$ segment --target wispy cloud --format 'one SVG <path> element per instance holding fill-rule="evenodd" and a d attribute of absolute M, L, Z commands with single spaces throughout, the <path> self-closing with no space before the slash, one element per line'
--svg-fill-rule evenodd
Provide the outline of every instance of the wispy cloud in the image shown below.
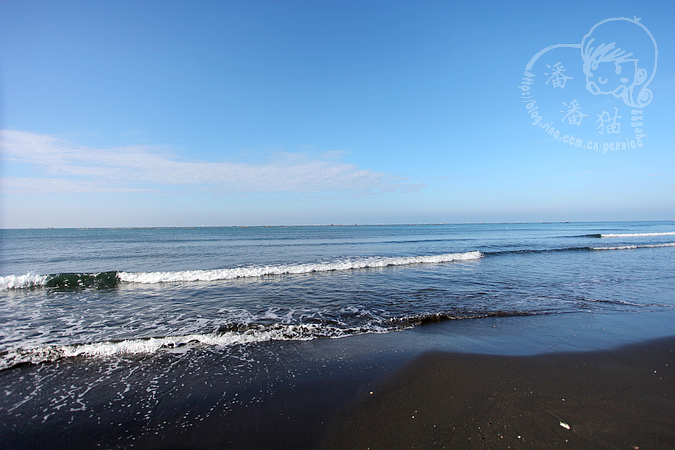
<path fill-rule="evenodd" d="M 157 147 L 145 146 L 133 146 L 113 148 L 95 148 L 77 145 L 52 136 L 4 129 L 0 134 L 2 156 L 6 162 L 31 165 L 31 177 L 10 177 L 3 179 L 2 190 L 8 193 L 124 193 L 161 191 L 177 189 L 236 194 L 250 192 L 338 193 L 369 194 L 381 192 L 407 191 L 420 189 L 423 185 L 406 183 L 403 179 L 340 162 L 335 153 L 320 156 L 304 153 L 275 153 L 267 162 L 255 164 L 238 162 L 190 160 L 168 153 Z"/>

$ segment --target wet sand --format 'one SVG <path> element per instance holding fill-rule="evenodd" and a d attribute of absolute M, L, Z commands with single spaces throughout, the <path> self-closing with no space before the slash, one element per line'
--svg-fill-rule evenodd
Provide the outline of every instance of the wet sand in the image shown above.
<path fill-rule="evenodd" d="M 176 384 L 167 385 L 148 420 L 140 416 L 134 405 L 147 401 L 145 373 L 155 376 L 156 370 L 144 371 L 129 384 L 131 401 L 128 413 L 110 407 L 110 401 L 120 388 L 100 386 L 89 400 L 92 419 L 85 410 L 78 420 L 18 427 L 10 435 L 0 433 L 0 448 L 194 448 L 369 449 L 428 448 L 675 448 L 675 336 L 602 351 L 540 352 L 527 356 L 446 351 L 457 336 L 444 334 L 458 328 L 441 324 L 396 333 L 363 335 L 345 339 L 298 342 L 271 342 L 254 358 L 267 361 L 237 376 L 223 372 L 229 361 L 226 353 L 208 352 L 199 367 L 171 365 L 177 373 Z M 499 319 L 494 327 L 476 326 L 476 333 L 470 333 L 471 323 L 465 324 L 462 345 L 475 341 L 475 350 L 495 348 L 489 332 L 505 344 L 503 350 L 515 351 L 516 342 L 521 342 L 520 351 L 528 351 L 568 340 L 560 331 L 552 338 L 541 338 L 547 328 L 528 321 Z M 58 373 L 66 378 L 53 383 L 83 382 L 98 375 L 82 369 L 88 361 L 65 361 Z M 31 365 L 0 373 L 6 380 L 33 376 L 43 368 Z M 589 337 L 573 326 L 574 336 L 566 348 L 576 348 Z M 523 336 L 540 336 L 530 348 L 525 348 Z M 155 366 L 159 356 L 130 363 Z M 40 415 L 42 403 L 37 402 L 30 414 Z M 4 417 L 4 422 L 22 422 L 21 417 Z"/>
<path fill-rule="evenodd" d="M 386 381 L 363 393 L 329 425 L 318 446 L 322 448 L 518 448 L 675 448 L 675 336 L 603 352 L 546 354 L 533 356 L 499 356 L 436 352 L 423 354 Z"/>

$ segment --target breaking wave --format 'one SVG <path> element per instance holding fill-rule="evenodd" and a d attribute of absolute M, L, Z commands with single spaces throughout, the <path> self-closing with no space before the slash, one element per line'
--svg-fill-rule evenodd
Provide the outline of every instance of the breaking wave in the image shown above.
<path fill-rule="evenodd" d="M 253 278 L 267 276 L 339 271 L 430 263 L 444 263 L 458 261 L 476 260 L 482 257 L 482 253 L 478 251 L 470 252 L 408 257 L 386 257 L 352 258 L 322 262 L 250 266 L 209 270 L 174 271 L 170 272 L 133 272 L 115 271 L 95 273 L 64 273 L 49 275 L 42 275 L 31 273 L 20 276 L 15 275 L 0 277 L 0 290 L 35 288 L 49 288 L 59 290 L 76 290 L 89 288 L 100 289 L 111 289 L 117 287 L 121 282 L 151 284 L 177 282 L 218 281 L 242 278 Z"/>
<path fill-rule="evenodd" d="M 648 248 L 671 247 L 675 247 L 675 243 L 662 243 L 660 244 L 652 244 L 630 245 L 619 246 L 605 247 L 592 247 L 592 250 L 623 250 L 643 248 Z"/>
<path fill-rule="evenodd" d="M 358 259 L 352 259 L 320 263 L 295 264 L 264 266 L 253 266 L 238 268 L 173 272 L 130 273 L 124 272 L 117 273 L 120 280 L 127 282 L 153 284 L 157 283 L 172 282 L 213 281 L 266 276 L 272 275 L 302 274 L 318 272 L 344 271 L 348 270 L 370 268 L 379 268 L 391 266 L 398 266 L 428 263 L 443 263 L 447 262 L 479 259 L 482 255 L 479 251 L 473 252 L 411 257 L 381 257 Z"/>
<path fill-rule="evenodd" d="M 603 238 L 613 238 L 636 237 L 643 237 L 666 236 L 670 236 L 675 235 L 675 231 L 670 232 L 665 232 L 643 233 L 637 233 L 615 234 L 601 234 L 596 236 Z"/>
<path fill-rule="evenodd" d="M 4 370 L 23 364 L 37 364 L 75 357 L 109 357 L 127 355 L 148 355 L 163 351 L 181 353 L 200 346 L 226 347 L 272 341 L 288 340 L 301 341 L 322 338 L 340 338 L 357 334 L 376 333 L 384 333 L 411 328 L 429 323 L 454 320 L 546 314 L 546 312 L 494 311 L 481 313 L 466 311 L 452 311 L 383 319 L 380 323 L 370 323 L 352 327 L 318 323 L 283 324 L 279 323 L 270 324 L 252 323 L 232 324 L 222 327 L 217 332 L 182 335 L 63 345 L 51 345 L 6 351 L 0 354 L 0 370 Z"/>
<path fill-rule="evenodd" d="M 54 361 L 65 358 L 80 357 L 107 357 L 119 355 L 136 355 L 153 354 L 162 349 L 183 351 L 199 345 L 220 346 L 227 346 L 275 340 L 308 340 L 325 335 L 330 334 L 329 330 L 320 331 L 320 325 L 316 324 L 290 325 L 277 324 L 269 327 L 262 326 L 258 329 L 252 328 L 243 332 L 233 331 L 221 333 L 192 334 L 188 335 L 151 338 L 144 338 L 115 341 L 65 345 L 57 345 L 15 350 L 3 356 L 0 360 L 0 370 L 27 363 L 34 364 Z"/>

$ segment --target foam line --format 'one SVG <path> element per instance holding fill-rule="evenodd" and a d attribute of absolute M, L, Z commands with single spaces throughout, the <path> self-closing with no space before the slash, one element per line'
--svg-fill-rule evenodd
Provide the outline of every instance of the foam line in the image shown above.
<path fill-rule="evenodd" d="M 671 247 L 675 247 L 675 243 L 664 243 L 662 244 L 653 244 L 631 245 L 620 246 L 604 247 L 592 247 L 593 250 L 623 250 L 643 248 L 650 248 Z"/>
<path fill-rule="evenodd" d="M 642 237 L 665 236 L 670 236 L 675 235 L 675 231 L 671 232 L 667 232 L 645 233 L 638 233 L 616 234 L 601 234 L 600 236 L 603 238 L 611 238 L 634 237 Z"/>
<path fill-rule="evenodd" d="M 43 286 L 49 277 L 46 275 L 40 275 L 30 271 L 28 274 L 18 276 L 14 275 L 0 277 L 0 290 L 17 289 Z"/>
<path fill-rule="evenodd" d="M 215 281 L 242 278 L 251 278 L 272 275 L 301 274 L 320 272 L 341 271 L 368 268 L 378 268 L 392 266 L 399 266 L 426 263 L 440 263 L 478 259 L 483 255 L 478 251 L 471 252 L 411 257 L 379 257 L 359 259 L 350 259 L 321 263 L 294 264 L 263 266 L 251 266 L 236 268 L 171 272 L 119 272 L 118 276 L 123 282 L 152 284 L 170 282 Z"/>

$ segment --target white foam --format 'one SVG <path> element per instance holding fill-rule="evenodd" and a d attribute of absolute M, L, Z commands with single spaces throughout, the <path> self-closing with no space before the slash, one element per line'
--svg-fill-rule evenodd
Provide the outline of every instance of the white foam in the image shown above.
<path fill-rule="evenodd" d="M 675 231 L 671 232 L 667 232 L 645 233 L 638 233 L 616 234 L 601 234 L 600 236 L 603 238 L 610 238 L 633 237 L 641 237 L 662 236 L 666 236 L 675 235 Z"/>
<path fill-rule="evenodd" d="M 386 332 L 384 328 L 372 327 L 365 329 L 354 328 L 348 329 L 341 329 L 318 324 L 296 324 L 254 328 L 243 331 L 230 331 L 222 333 L 195 334 L 143 339 L 133 339 L 114 342 L 101 342 L 72 345 L 52 345 L 11 351 L 0 360 L 0 369 L 8 368 L 20 363 L 39 363 L 73 357 L 109 357 L 119 355 L 133 355 L 152 354 L 162 349 L 182 352 L 192 347 L 200 345 L 215 346 L 229 346 L 278 340 L 310 340 L 320 337 L 338 338 L 357 333 L 372 332 Z"/>
<path fill-rule="evenodd" d="M 123 282 L 151 284 L 173 282 L 214 281 L 241 278 L 250 278 L 271 275 L 302 274 L 317 272 L 341 271 L 368 268 L 378 268 L 390 266 L 399 266 L 426 263 L 442 263 L 456 261 L 479 259 L 482 255 L 478 250 L 473 252 L 410 257 L 378 257 L 358 259 L 350 259 L 321 263 L 290 264 L 284 265 L 249 266 L 245 267 L 209 270 L 203 270 L 168 272 L 119 272 L 118 276 Z"/>
<path fill-rule="evenodd" d="M 643 248 L 648 248 L 671 247 L 675 247 L 675 243 L 664 243 L 662 244 L 653 244 L 631 245 L 622 246 L 604 247 L 592 247 L 593 250 L 623 250 Z"/>
<path fill-rule="evenodd" d="M 470 252 L 410 257 L 387 257 L 351 258 L 329 262 L 315 263 L 307 263 L 255 266 L 209 270 L 176 271 L 172 272 L 118 272 L 117 277 L 124 282 L 150 284 L 174 282 L 215 281 L 242 278 L 252 278 L 270 275 L 304 274 L 315 272 L 346 271 L 346 270 L 408 265 L 426 263 L 443 263 L 447 262 L 479 259 L 483 255 L 478 251 Z M 0 290 L 19 289 L 44 286 L 50 276 L 31 272 L 25 275 L 18 276 L 14 275 L 0 277 Z"/>
<path fill-rule="evenodd" d="M 17 289 L 28 288 L 32 287 L 43 286 L 49 276 L 45 275 L 40 275 L 33 272 L 30 272 L 25 275 L 18 276 L 14 275 L 0 277 L 0 290 Z"/>

